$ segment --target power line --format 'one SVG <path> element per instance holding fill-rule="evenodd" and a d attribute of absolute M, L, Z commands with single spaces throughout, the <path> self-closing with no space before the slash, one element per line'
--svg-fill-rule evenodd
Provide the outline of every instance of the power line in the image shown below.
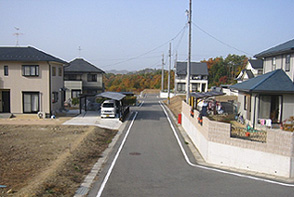
<path fill-rule="evenodd" d="M 162 44 L 154 48 L 153 49 L 142 54 L 134 57 L 129 58 L 123 61 L 118 62 L 104 66 L 103 67 L 103 68 L 111 66 L 113 66 L 123 63 L 133 60 L 137 59 L 150 53 L 158 49 L 159 48 L 163 47 L 165 45 L 174 40 L 185 30 L 187 25 L 185 23 L 185 25 L 173 38 Z"/>
<path fill-rule="evenodd" d="M 182 41 L 182 39 L 186 32 L 185 30 L 186 30 L 188 26 L 188 22 L 185 26 L 185 28 L 182 32 L 181 36 L 175 48 L 174 47 L 174 52 L 177 51 Z"/>
<path fill-rule="evenodd" d="M 246 52 L 237 48 L 222 41 L 209 33 L 203 29 L 199 26 L 194 23 L 193 24 L 194 26 L 201 31 L 212 38 L 224 45 L 230 48 L 235 49 L 235 50 L 246 54 L 250 56 L 254 56 L 253 55 Z"/>

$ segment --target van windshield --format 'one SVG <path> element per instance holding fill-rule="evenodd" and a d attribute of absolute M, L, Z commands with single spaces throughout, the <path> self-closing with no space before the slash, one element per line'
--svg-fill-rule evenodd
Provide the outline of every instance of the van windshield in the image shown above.
<path fill-rule="evenodd" d="M 104 103 L 102 106 L 102 107 L 107 108 L 113 108 L 114 107 L 114 103 Z"/>

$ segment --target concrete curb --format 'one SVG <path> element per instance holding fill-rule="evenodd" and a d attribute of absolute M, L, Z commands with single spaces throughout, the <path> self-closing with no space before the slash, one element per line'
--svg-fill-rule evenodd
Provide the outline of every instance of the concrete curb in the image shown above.
<path fill-rule="evenodd" d="M 95 163 L 90 172 L 85 178 L 83 182 L 77 190 L 74 196 L 75 197 L 83 197 L 87 195 L 90 190 L 95 178 L 101 170 L 103 165 L 106 163 L 109 158 L 109 156 L 118 140 L 123 132 L 127 124 L 128 120 L 128 119 L 132 114 L 134 112 L 131 112 L 128 116 L 126 121 L 121 125 L 117 133 L 110 144 L 109 145 L 107 149 L 103 152 L 101 156 L 96 163 Z"/>

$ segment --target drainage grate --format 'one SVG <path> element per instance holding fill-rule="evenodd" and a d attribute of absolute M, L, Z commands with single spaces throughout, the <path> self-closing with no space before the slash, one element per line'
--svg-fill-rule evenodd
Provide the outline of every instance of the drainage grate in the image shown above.
<path fill-rule="evenodd" d="M 133 152 L 129 153 L 129 155 L 132 155 L 137 156 L 142 154 L 138 152 L 137 152 Z"/>

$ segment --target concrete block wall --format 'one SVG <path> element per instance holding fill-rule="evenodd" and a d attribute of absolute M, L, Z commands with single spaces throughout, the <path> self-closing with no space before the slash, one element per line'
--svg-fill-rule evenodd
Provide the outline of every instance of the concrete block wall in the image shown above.
<path fill-rule="evenodd" d="M 276 129 L 267 129 L 267 139 L 266 143 L 252 141 L 230 137 L 230 133 L 231 125 L 227 123 L 212 121 L 205 117 L 203 119 L 203 125 L 201 126 L 198 122 L 197 118 L 199 114 L 198 111 L 194 111 L 194 117 L 191 117 L 190 112 L 191 110 L 189 105 L 184 102 L 182 104 L 182 125 L 194 144 L 198 149 L 204 159 L 209 163 L 242 169 L 265 173 L 290 178 L 294 177 L 294 137 L 292 132 L 283 131 Z"/>

